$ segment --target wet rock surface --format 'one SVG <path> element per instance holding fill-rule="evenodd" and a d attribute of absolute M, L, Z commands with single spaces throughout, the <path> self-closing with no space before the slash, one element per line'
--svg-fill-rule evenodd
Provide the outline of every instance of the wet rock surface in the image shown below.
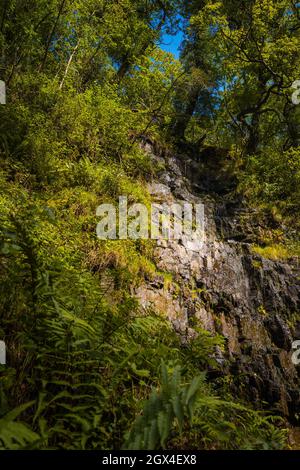
<path fill-rule="evenodd" d="M 149 280 L 137 289 L 136 295 L 143 307 L 155 309 L 168 317 L 185 342 L 196 333 L 192 330 L 196 320 L 203 329 L 223 335 L 226 340 L 226 351 L 220 359 L 224 373 L 232 374 L 234 391 L 258 405 L 265 401 L 267 407 L 286 416 L 292 423 L 296 423 L 296 416 L 300 411 L 300 370 L 291 363 L 292 343 L 296 338 L 295 320 L 300 311 L 300 293 L 299 270 L 287 263 L 267 260 L 252 252 L 249 233 L 242 233 L 238 218 L 248 210 L 239 202 L 221 200 L 226 193 L 224 171 L 214 177 L 211 167 L 206 182 L 201 181 L 206 162 L 200 163 L 190 158 L 156 155 L 151 144 L 145 143 L 145 149 L 162 169 L 157 180 L 149 183 L 149 191 L 158 203 L 185 201 L 196 204 L 205 204 L 205 234 L 200 240 L 158 240 L 155 252 L 157 267 L 162 272 L 171 273 L 173 281 L 166 286 L 161 278 Z M 220 194 L 213 191 L 215 182 Z"/>

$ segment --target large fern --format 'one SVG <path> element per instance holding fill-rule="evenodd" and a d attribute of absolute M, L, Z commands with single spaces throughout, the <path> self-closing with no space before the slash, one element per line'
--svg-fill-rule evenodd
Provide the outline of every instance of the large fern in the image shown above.
<path fill-rule="evenodd" d="M 153 390 L 145 404 L 141 415 L 137 417 L 124 445 L 125 449 L 138 450 L 151 450 L 176 446 L 183 447 L 186 438 L 190 449 L 193 445 L 196 449 L 203 448 L 251 449 L 276 449 L 284 447 L 286 438 L 286 433 L 284 429 L 273 426 L 273 422 L 278 422 L 279 418 L 265 416 L 240 404 L 223 400 L 213 394 L 207 385 L 203 374 L 194 377 L 190 383 L 182 383 L 182 366 L 168 367 L 162 361 L 161 370 L 161 383 L 158 390 Z"/>

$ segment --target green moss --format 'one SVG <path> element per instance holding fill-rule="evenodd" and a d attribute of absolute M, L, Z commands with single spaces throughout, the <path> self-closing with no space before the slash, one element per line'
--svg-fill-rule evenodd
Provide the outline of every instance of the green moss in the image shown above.
<path fill-rule="evenodd" d="M 295 245 L 297 244 L 292 245 L 274 244 L 275 245 L 260 246 L 256 245 L 252 245 L 252 251 L 257 254 L 265 258 L 270 259 L 276 261 L 283 260 L 287 260 L 296 257 L 300 256 L 300 245 Z"/>

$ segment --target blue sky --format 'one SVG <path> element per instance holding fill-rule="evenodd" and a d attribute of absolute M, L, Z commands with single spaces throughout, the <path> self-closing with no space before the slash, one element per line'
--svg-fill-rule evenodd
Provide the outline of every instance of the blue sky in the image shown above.
<path fill-rule="evenodd" d="M 176 58 L 179 58 L 179 47 L 183 39 L 183 34 L 180 30 L 176 35 L 164 35 L 164 36 L 160 45 L 161 48 L 165 51 L 173 53 Z"/>

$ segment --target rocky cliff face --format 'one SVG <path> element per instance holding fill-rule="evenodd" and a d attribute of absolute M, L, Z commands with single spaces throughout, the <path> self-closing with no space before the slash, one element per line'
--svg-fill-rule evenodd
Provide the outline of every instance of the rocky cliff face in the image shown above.
<path fill-rule="evenodd" d="M 147 281 L 135 292 L 141 303 L 146 308 L 150 307 L 168 316 L 184 342 L 195 334 L 193 327 L 196 319 L 205 330 L 223 335 L 226 339 L 226 353 L 216 352 L 223 372 L 232 374 L 234 391 L 255 403 L 266 402 L 268 408 L 281 413 L 294 423 L 300 410 L 300 368 L 294 366 L 291 359 L 291 347 L 293 340 L 297 339 L 297 313 L 299 321 L 300 301 L 299 270 L 290 264 L 267 260 L 252 252 L 248 234 L 240 221 L 248 211 L 238 203 L 227 200 L 224 182 L 231 187 L 234 182 L 226 173 L 226 164 L 218 172 L 204 162 L 204 158 L 197 162 L 193 158 L 155 155 L 152 144 L 146 143 L 144 148 L 162 168 L 157 180 L 149 184 L 149 190 L 157 202 L 187 201 L 193 203 L 203 203 L 205 207 L 205 238 L 199 242 L 158 240 L 156 248 L 157 267 L 163 272 L 171 273 L 173 281 L 166 284 L 162 276 Z"/>

